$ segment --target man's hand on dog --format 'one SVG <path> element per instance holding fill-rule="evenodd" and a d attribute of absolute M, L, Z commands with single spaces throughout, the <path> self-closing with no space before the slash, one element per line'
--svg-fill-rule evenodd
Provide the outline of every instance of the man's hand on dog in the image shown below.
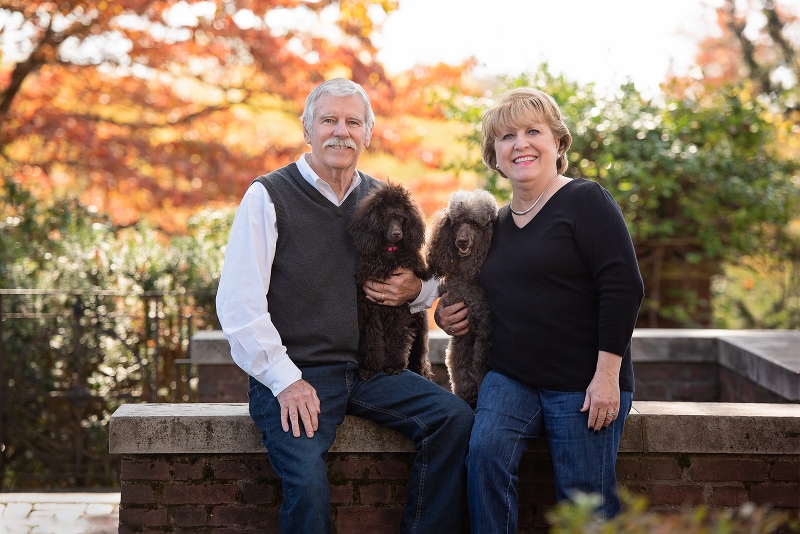
<path fill-rule="evenodd" d="M 318 415 L 320 411 L 320 402 L 314 388 L 307 382 L 301 379 L 290 385 L 277 395 L 277 399 L 281 407 L 281 421 L 284 432 L 288 432 L 291 423 L 291 426 L 294 437 L 300 437 L 300 420 L 307 435 L 310 439 L 318 428 Z"/>
<path fill-rule="evenodd" d="M 422 288 L 422 283 L 410 269 L 406 268 L 402 268 L 397 270 L 391 277 L 385 280 L 369 280 L 363 285 L 363 289 L 368 299 L 372 302 L 389 306 L 399 306 L 415 300 L 419 294 Z"/>

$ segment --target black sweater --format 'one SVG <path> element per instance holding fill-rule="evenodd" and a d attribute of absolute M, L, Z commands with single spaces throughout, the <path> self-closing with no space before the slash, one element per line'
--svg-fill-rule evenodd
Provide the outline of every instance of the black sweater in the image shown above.
<path fill-rule="evenodd" d="M 560 391 L 584 391 L 588 386 L 596 369 L 598 350 L 623 355 L 620 377 L 620 389 L 634 391 L 634 382 L 630 342 L 644 291 L 632 242 L 620 209 L 611 195 L 597 183 L 583 179 L 575 179 L 556 192 L 533 219 L 523 228 L 516 227 L 508 206 L 501 208 L 489 253 L 481 271 L 480 280 L 492 313 L 492 347 L 487 366 L 526 385 Z"/>

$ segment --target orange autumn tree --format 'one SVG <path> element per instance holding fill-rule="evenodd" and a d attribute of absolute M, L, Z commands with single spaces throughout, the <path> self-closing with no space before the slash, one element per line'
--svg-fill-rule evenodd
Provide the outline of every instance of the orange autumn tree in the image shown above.
<path fill-rule="evenodd" d="M 180 231 L 190 213 L 212 201 L 237 202 L 250 180 L 265 170 L 284 165 L 305 147 L 297 118 L 309 90 L 328 76 L 347 76 L 368 88 L 378 114 L 390 114 L 394 100 L 400 97 L 375 58 L 376 50 L 369 39 L 384 16 L 398 7 L 396 0 L 278 0 L 152 1 L 148 0 L 80 1 L 0 0 L 0 165 L 4 181 L 15 181 L 44 200 L 74 194 L 97 211 L 110 214 L 116 225 L 131 225 L 146 216 L 165 232 Z M 378 139 L 378 149 L 393 150 Z"/>

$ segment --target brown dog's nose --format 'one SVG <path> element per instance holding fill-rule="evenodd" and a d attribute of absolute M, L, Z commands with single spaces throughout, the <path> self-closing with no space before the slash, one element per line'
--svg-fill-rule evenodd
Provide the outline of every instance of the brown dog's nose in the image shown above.
<path fill-rule="evenodd" d="M 403 232 L 402 223 L 396 220 L 392 220 L 387 229 L 386 238 L 389 242 L 396 243 L 403 239 Z"/>

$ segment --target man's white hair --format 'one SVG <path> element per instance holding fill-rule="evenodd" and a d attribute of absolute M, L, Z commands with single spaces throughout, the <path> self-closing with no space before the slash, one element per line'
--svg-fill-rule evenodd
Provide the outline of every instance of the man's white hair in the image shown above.
<path fill-rule="evenodd" d="M 310 132 L 314 116 L 316 104 L 320 97 L 327 94 L 336 97 L 346 97 L 356 95 L 360 97 L 363 101 L 365 106 L 365 113 L 366 139 L 368 142 L 371 138 L 371 134 L 375 121 L 375 116 L 371 106 L 370 100 L 367 94 L 361 86 L 350 80 L 343 78 L 335 78 L 326 81 L 319 85 L 308 95 L 301 119 L 304 132 Z"/>

